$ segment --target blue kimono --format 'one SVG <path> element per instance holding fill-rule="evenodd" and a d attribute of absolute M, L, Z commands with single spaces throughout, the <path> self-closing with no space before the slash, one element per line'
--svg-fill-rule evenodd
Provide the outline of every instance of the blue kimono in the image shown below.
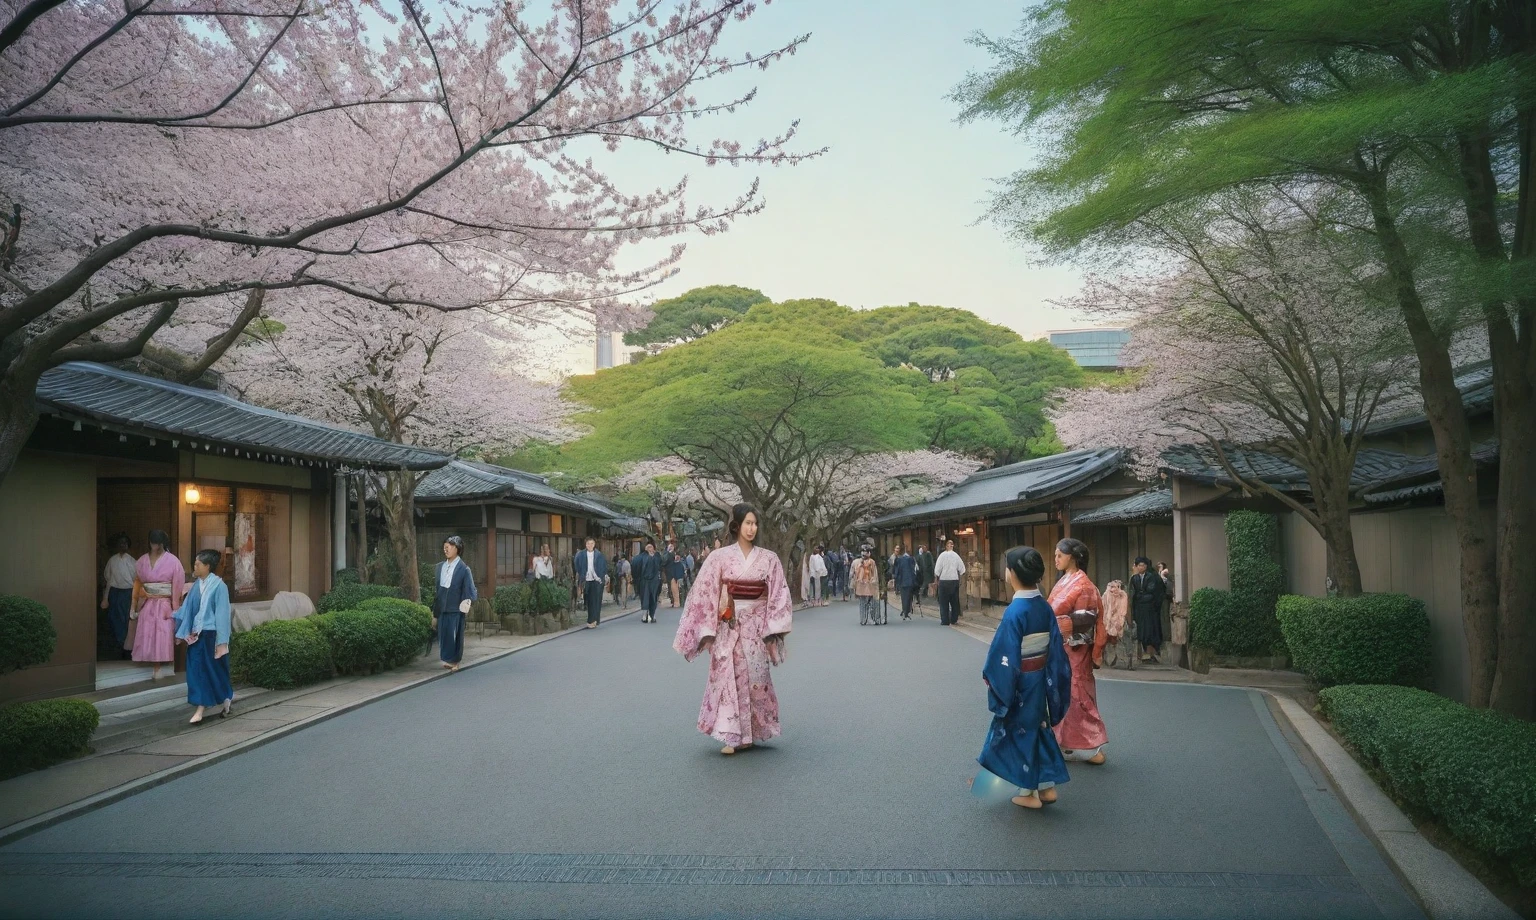
<path fill-rule="evenodd" d="M 211 574 L 194 582 L 181 607 L 173 616 L 176 638 L 185 641 L 195 633 L 199 638 L 188 646 L 186 665 L 186 682 L 189 704 L 200 706 L 218 706 L 233 698 L 229 654 L 217 655 L 217 646 L 227 646 L 231 639 L 231 610 L 227 586 L 218 575 Z"/>
<path fill-rule="evenodd" d="M 978 761 L 987 770 L 1028 792 L 1067 782 L 1069 778 L 1063 756 L 1051 726 L 1061 721 L 1070 703 L 1071 669 L 1053 610 L 1037 591 L 1018 591 L 1005 612 L 990 647 L 983 672 L 988 688 L 988 705 L 994 717 Z"/>

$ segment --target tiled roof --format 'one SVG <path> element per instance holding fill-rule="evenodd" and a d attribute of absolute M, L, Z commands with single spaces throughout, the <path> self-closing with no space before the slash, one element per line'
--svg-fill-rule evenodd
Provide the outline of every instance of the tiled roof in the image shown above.
<path fill-rule="evenodd" d="M 1262 450 L 1224 446 L 1223 450 L 1231 464 L 1243 477 L 1261 481 L 1280 491 L 1304 492 L 1309 490 L 1307 475 L 1300 467 L 1287 459 Z M 1161 456 L 1161 467 L 1164 471 L 1202 482 L 1227 485 L 1233 484 L 1232 478 L 1221 464 L 1214 450 L 1207 445 L 1183 444 L 1167 449 Z M 1351 476 L 1351 490 L 1360 490 L 1397 476 L 1405 470 L 1413 468 L 1423 459 L 1392 451 L 1363 447 L 1357 454 L 1355 467 Z"/>
<path fill-rule="evenodd" d="M 927 518 L 947 517 L 1039 503 L 1089 485 L 1113 473 L 1120 467 L 1124 452 L 1117 449 L 1073 451 L 975 473 L 957 485 L 945 496 L 899 510 L 876 519 L 869 525 L 876 529 L 895 527 Z"/>
<path fill-rule="evenodd" d="M 1173 510 L 1172 491 L 1167 488 L 1154 488 L 1072 517 L 1071 524 L 1085 526 L 1094 525 L 1137 522 L 1171 517 Z"/>
<path fill-rule="evenodd" d="M 1487 361 L 1462 367 L 1456 371 L 1454 380 L 1461 396 L 1468 417 L 1475 417 L 1493 411 L 1492 363 Z M 1426 425 L 1427 421 L 1421 407 L 1388 417 L 1373 420 L 1366 430 L 1369 435 L 1382 435 Z"/>
<path fill-rule="evenodd" d="M 1442 489 L 1439 474 L 1437 456 L 1430 455 L 1419 458 L 1394 473 L 1380 478 L 1366 485 L 1360 492 L 1365 501 L 1372 504 L 1382 504 L 1424 497 L 1440 493 Z M 1486 467 L 1498 463 L 1498 445 L 1495 440 L 1473 446 L 1473 461 L 1480 467 Z"/>
<path fill-rule="evenodd" d="M 512 501 L 598 519 L 606 523 L 623 520 L 625 516 L 599 502 L 559 490 L 549 485 L 546 478 L 538 475 L 495 465 L 463 460 L 454 460 L 448 465 L 429 474 L 418 487 L 415 500 L 424 506 L 443 502 L 490 501 Z"/>
<path fill-rule="evenodd" d="M 41 412 L 123 433 L 187 442 L 189 449 L 214 450 L 282 462 L 301 462 L 324 466 L 337 465 L 373 469 L 431 470 L 443 466 L 451 458 L 438 452 L 392 442 L 307 419 L 251 405 L 222 394 L 94 363 L 68 362 L 44 373 L 37 387 L 37 401 Z"/>

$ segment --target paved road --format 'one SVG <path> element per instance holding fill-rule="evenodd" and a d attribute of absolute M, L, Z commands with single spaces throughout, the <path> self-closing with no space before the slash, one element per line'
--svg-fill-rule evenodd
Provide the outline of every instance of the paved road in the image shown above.
<path fill-rule="evenodd" d="M 0 913 L 7 916 L 236 917 L 254 916 L 759 917 L 1422 917 L 1370 844 L 1251 690 L 1135 682 L 1101 681 L 1100 701 L 1112 734 L 1106 767 L 1076 767 L 1058 805 L 1041 812 L 979 802 L 965 789 L 987 722 L 979 674 L 982 644 L 928 620 L 860 628 L 854 607 L 842 604 L 798 614 L 786 665 L 775 672 L 787 734 L 770 745 L 728 759 L 693 727 L 706 673 L 702 662 L 687 665 L 669 649 L 676 613 L 651 626 L 629 616 L 373 704 L 0 849 Z"/>

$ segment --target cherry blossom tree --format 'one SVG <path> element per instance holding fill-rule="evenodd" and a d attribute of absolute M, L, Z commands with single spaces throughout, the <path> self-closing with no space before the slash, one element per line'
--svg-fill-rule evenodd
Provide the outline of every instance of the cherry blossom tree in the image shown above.
<path fill-rule="evenodd" d="M 136 356 L 157 333 L 192 314 L 220 329 L 193 364 L 205 366 L 229 348 L 262 307 L 252 293 L 320 289 L 403 310 L 502 311 L 552 303 L 604 315 L 673 268 L 682 253 L 679 244 L 647 264 L 620 270 L 616 258 L 628 243 L 719 230 L 762 206 L 755 181 L 735 200 L 707 207 L 689 204 L 686 177 L 650 191 L 621 188 L 602 171 L 601 158 L 638 144 L 712 164 L 789 163 L 793 130 L 748 144 L 725 137 L 699 142 L 689 129 L 749 101 L 752 93 L 701 99 L 709 81 L 749 67 L 767 67 L 804 40 L 729 59 L 720 51 L 721 34 L 755 9 L 747 0 L 553 0 L 540 19 L 514 0 L 483 6 L 447 0 L 438 4 L 295 0 L 0 0 L 0 423 L 0 477 L 9 471 L 36 422 L 35 385 L 44 370 L 68 360 L 115 360 Z"/>
<path fill-rule="evenodd" d="M 1328 575 L 1339 594 L 1352 595 L 1363 590 L 1350 525 L 1351 478 L 1367 427 L 1383 403 L 1403 395 L 1413 368 L 1400 322 L 1390 310 L 1375 308 L 1379 272 L 1370 262 L 1354 262 L 1273 201 L 1233 198 L 1184 222 L 1163 222 L 1156 232 L 1175 261 L 1172 272 L 1157 278 L 1091 282 L 1081 305 L 1132 322 L 1132 338 L 1123 359 L 1143 373 L 1134 386 L 1068 391 L 1053 418 L 1059 438 L 1070 447 L 1124 447 L 1144 476 L 1155 474 L 1164 450 L 1180 443 L 1197 442 L 1246 493 L 1264 495 L 1292 509 L 1317 530 L 1327 545 Z M 1306 473 L 1310 502 L 1252 475 L 1233 460 L 1233 447 L 1258 447 L 1289 460 Z"/>

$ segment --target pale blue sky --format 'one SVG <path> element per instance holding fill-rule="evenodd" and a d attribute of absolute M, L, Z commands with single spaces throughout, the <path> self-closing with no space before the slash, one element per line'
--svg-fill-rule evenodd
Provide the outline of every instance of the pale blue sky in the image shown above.
<path fill-rule="evenodd" d="M 1033 256 L 983 221 L 993 181 L 1007 176 L 1029 160 L 1030 143 L 989 122 L 959 126 L 949 93 L 970 71 L 988 67 L 986 54 L 965 42 L 971 33 L 1008 34 L 1022 21 L 1026 2 L 1014 0 L 777 0 L 737 27 L 727 50 L 766 49 L 807 31 L 812 37 L 798 54 L 764 71 L 753 70 L 740 85 L 758 85 L 760 95 L 746 110 L 700 132 L 701 141 L 720 133 L 744 140 L 770 135 L 799 118 L 802 149 L 831 148 L 824 156 L 799 166 L 761 169 L 690 166 L 695 201 L 724 202 L 760 174 L 768 209 L 718 237 L 691 236 L 681 273 L 656 291 L 662 297 L 707 284 L 732 283 L 761 289 L 775 300 L 819 296 L 866 308 L 912 301 L 965 308 L 1034 339 L 1049 329 L 1079 325 L 1079 317 L 1046 302 L 1075 292 L 1080 275 L 1067 267 L 1033 265 Z M 614 173 L 623 180 L 655 167 L 657 176 L 675 176 L 680 165 L 676 156 L 653 161 L 636 159 Z"/>

